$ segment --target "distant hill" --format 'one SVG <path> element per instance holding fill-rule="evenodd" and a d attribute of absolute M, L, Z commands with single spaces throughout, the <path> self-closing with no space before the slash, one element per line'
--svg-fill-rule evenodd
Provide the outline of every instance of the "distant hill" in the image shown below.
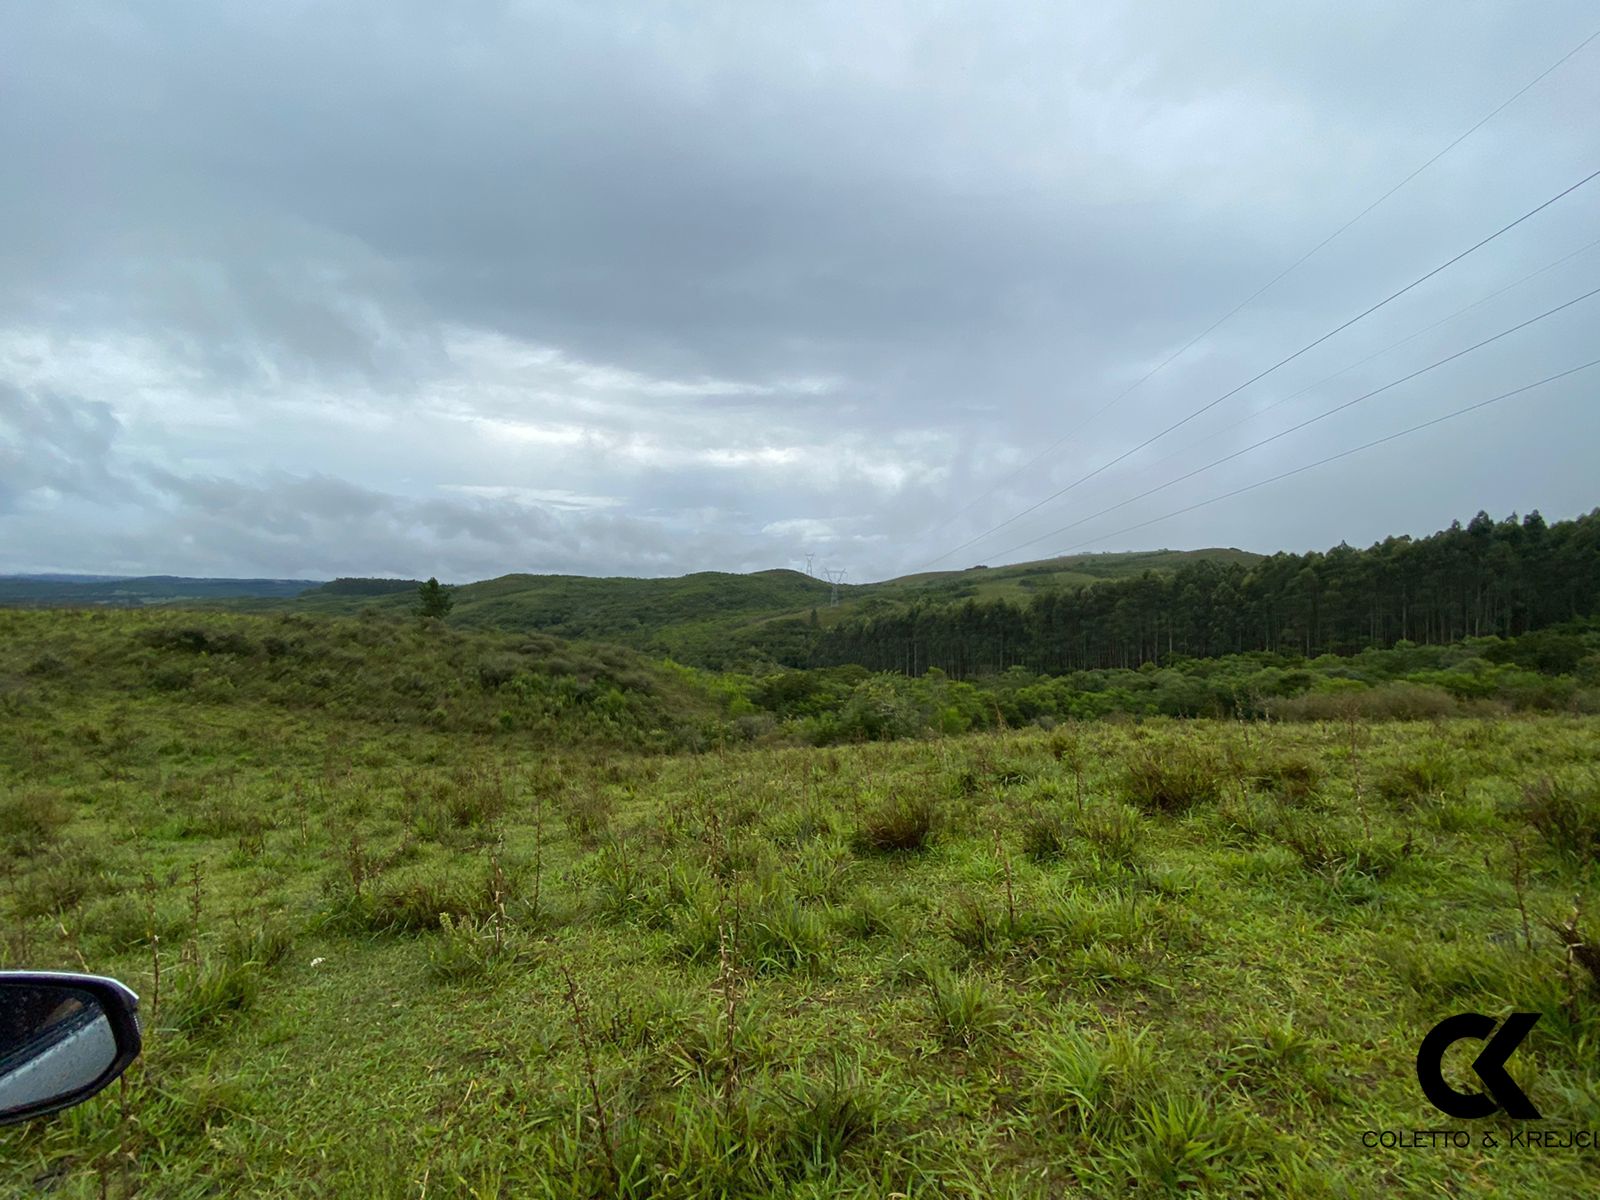
<path fill-rule="evenodd" d="M 832 604 L 833 585 L 795 570 L 776 569 L 746 574 L 703 572 L 672 578 L 644 578 L 514 574 L 455 587 L 450 624 L 465 628 L 546 634 L 564 638 L 617 643 L 698 666 L 725 668 L 761 660 L 804 666 L 817 631 L 852 616 L 873 615 L 913 604 L 942 604 L 971 598 L 1021 600 L 1044 589 L 1078 587 L 1101 580 L 1134 576 L 1148 570 L 1166 572 L 1198 560 L 1251 563 L 1261 556 L 1237 549 L 1089 554 L 1010 565 L 924 573 L 873 583 L 839 585 L 837 606 Z M 401 615 L 414 605 L 417 581 L 340 579 L 287 598 L 248 597 L 224 601 L 227 607 L 347 615 L 366 609 Z"/>
<path fill-rule="evenodd" d="M 996 599 L 1020 601 L 1049 588 L 1073 588 L 1103 580 L 1134 576 L 1148 570 L 1167 572 L 1197 560 L 1250 563 L 1261 557 L 1238 549 L 1087 554 L 1009 565 L 921 573 L 878 582 L 839 585 L 837 606 L 832 584 L 794 570 L 776 569 L 744 574 L 703 572 L 672 578 L 647 578 L 514 574 L 454 587 L 453 626 L 614 643 L 696 665 L 720 669 L 762 661 L 805 666 L 818 632 L 850 617 L 878 615 L 907 606 Z M 352 615 L 368 609 L 401 617 L 413 608 L 419 580 L 346 577 L 330 581 L 215 579 L 160 577 L 57 576 L 0 576 L 0 606 L 139 606 L 162 605 Z"/>
<path fill-rule="evenodd" d="M 0 605 L 22 606 L 42 605 L 142 607 L 146 605 L 240 597 L 287 598 L 320 585 L 321 580 L 221 579 L 166 576 L 124 577 L 94 575 L 50 574 L 0 575 Z"/>

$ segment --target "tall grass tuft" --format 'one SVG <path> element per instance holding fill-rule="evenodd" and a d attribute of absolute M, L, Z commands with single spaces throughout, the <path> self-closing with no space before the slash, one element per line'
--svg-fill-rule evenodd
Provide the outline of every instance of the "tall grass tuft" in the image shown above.
<path fill-rule="evenodd" d="M 1600 778 L 1592 777 L 1580 785 L 1544 775 L 1524 788 L 1520 814 L 1543 838 L 1552 849 L 1581 863 L 1590 863 L 1600 859 Z"/>
<path fill-rule="evenodd" d="M 883 1103 L 877 1091 L 865 1082 L 858 1061 L 836 1054 L 831 1058 L 827 1071 L 819 1077 L 807 1077 L 779 1092 L 783 1116 L 783 1155 L 789 1174 L 808 1174 L 836 1163 L 845 1152 L 869 1139 L 878 1127 Z"/>
<path fill-rule="evenodd" d="M 933 800 L 926 796 L 908 796 L 897 793 L 863 813 L 854 839 L 858 850 L 874 853 L 900 853 L 921 851 L 927 848 L 935 834 L 938 822 L 938 810 Z"/>
<path fill-rule="evenodd" d="M 1147 813 L 1179 813 L 1199 804 L 1216 802 L 1222 792 L 1226 772 L 1216 760 L 1187 743 L 1147 749 L 1134 756 L 1124 769 L 1121 791 L 1125 800 Z"/>
<path fill-rule="evenodd" d="M 972 1048 L 1001 1039 L 1007 1031 L 1008 1011 L 989 984 L 977 976 L 955 974 L 944 968 L 936 967 L 929 970 L 927 976 L 930 1010 L 940 1040 L 947 1046 Z"/>
<path fill-rule="evenodd" d="M 61 832 L 71 820 L 71 813 L 67 805 L 53 792 L 41 790 L 19 792 L 0 799 L 0 849 L 15 855 L 34 855 L 59 842 Z"/>

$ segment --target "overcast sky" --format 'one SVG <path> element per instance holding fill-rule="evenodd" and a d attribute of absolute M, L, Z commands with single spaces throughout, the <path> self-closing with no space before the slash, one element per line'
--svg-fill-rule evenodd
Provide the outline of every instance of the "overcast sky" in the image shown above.
<path fill-rule="evenodd" d="M 1430 532 L 1480 509 L 1569 517 L 1600 505 L 1600 366 L 1301 476 L 1129 531 L 1136 524 L 1600 357 L 1600 296 L 1233 461 L 1097 518 L 1095 513 L 1600 286 L 1599 179 L 1126 461 L 968 547 L 971 539 L 1224 393 L 1600 167 L 1600 39 L 1593 42 L 1287 277 L 1103 413 L 1116 397 L 1595 31 L 1593 3 L 1330 4 L 786 3 L 192 2 L 9 5 L 0 97 L 0 570 L 302 577 L 392 574 L 462 581 L 517 571 L 652 575 L 806 565 L 847 570 L 850 581 L 1086 549 L 1236 546 L 1267 552 Z"/>

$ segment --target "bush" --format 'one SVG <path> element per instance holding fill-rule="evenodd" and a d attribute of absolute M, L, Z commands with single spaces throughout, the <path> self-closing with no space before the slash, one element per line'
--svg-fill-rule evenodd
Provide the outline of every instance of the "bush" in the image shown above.
<path fill-rule="evenodd" d="M 496 689 L 508 683 L 524 670 L 524 661 L 515 655 L 498 654 L 484 659 L 478 666 L 478 679 L 481 686 L 488 690 Z"/>
<path fill-rule="evenodd" d="M 254 645 L 243 635 L 230 631 L 214 631 L 199 627 L 158 627 L 141 633 L 140 640 L 155 648 L 191 653 L 247 655 L 254 653 Z"/>
<path fill-rule="evenodd" d="M 1377 720 L 1418 720 L 1440 718 L 1455 715 L 1461 711 L 1461 705 L 1448 691 L 1432 685 L 1407 682 L 1394 682 L 1371 688 L 1356 687 L 1334 691 L 1314 692 L 1300 696 L 1269 701 L 1266 707 L 1272 718 L 1288 721 L 1328 721 L 1358 718 Z"/>

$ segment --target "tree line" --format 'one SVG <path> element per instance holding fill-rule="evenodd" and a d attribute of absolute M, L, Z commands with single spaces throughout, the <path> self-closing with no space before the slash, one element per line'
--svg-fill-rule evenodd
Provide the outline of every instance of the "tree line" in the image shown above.
<path fill-rule="evenodd" d="M 1599 509 L 1573 520 L 1547 524 L 1537 511 L 1496 521 L 1484 513 L 1426 538 L 1391 537 L 1362 551 L 1343 543 L 1326 552 L 1280 553 L 1248 565 L 1200 561 L 1177 570 L 1041 593 L 1027 602 L 970 600 L 958 605 L 915 605 L 893 612 L 847 620 L 819 635 L 810 652 L 813 665 L 855 664 L 917 676 L 934 667 L 958 678 L 1021 667 L 1041 673 L 1139 667 L 1142 663 L 1260 651 L 1298 655 L 1345 654 L 1402 643 L 1444 644 L 1475 636 L 1514 636 L 1600 611 L 1600 513 Z"/>

